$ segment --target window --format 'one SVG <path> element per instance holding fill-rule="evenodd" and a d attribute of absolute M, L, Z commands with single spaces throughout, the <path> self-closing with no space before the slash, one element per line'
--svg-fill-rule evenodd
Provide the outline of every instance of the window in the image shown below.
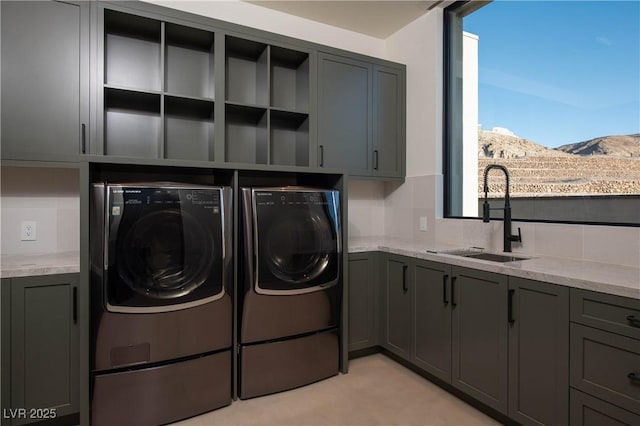
<path fill-rule="evenodd" d="M 488 164 L 501 164 L 509 169 L 512 216 L 516 220 L 574 223 L 590 223 L 640 226 L 640 1 L 502 1 L 457 2 L 445 9 L 445 216 L 450 217 L 480 217 L 484 195 L 483 171 Z M 506 179 L 498 170 L 492 170 L 488 177 L 488 195 L 492 207 L 502 207 Z M 500 217 L 501 210 L 491 210 L 492 219 Z"/>

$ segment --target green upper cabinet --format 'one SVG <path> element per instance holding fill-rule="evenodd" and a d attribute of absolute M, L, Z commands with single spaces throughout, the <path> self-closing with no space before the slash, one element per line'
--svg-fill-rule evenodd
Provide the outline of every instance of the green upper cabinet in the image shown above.
<path fill-rule="evenodd" d="M 227 35 L 225 39 L 225 69 L 224 88 L 226 92 L 224 136 L 225 162 L 306 167 L 310 165 L 310 136 L 313 132 L 314 121 L 309 112 L 311 100 L 315 94 L 311 90 L 310 81 L 315 72 L 311 73 L 315 59 L 313 52 L 304 49 L 300 50 L 271 44 L 256 40 Z"/>
<path fill-rule="evenodd" d="M 207 30 L 100 7 L 99 11 L 98 62 L 98 85 L 97 154 L 131 157 L 162 158 L 181 160 L 216 160 L 214 105 L 216 90 L 216 38 L 214 33 Z"/>
<path fill-rule="evenodd" d="M 373 70 L 373 154 L 372 175 L 377 176 L 395 178 L 404 177 L 405 171 L 405 153 L 406 149 L 405 136 L 405 86 L 404 73 L 401 69 L 374 65 Z"/>
<path fill-rule="evenodd" d="M 355 176 L 365 176 L 370 174 L 372 162 L 370 157 L 372 128 L 372 112 L 370 108 L 372 101 L 372 66 L 368 63 L 344 57 L 322 53 L 319 57 L 318 86 L 318 167 L 342 169 Z"/>
<path fill-rule="evenodd" d="M 1 1 L 0 5 L 1 11 L 1 136 L 1 159 L 22 160 L 75 161 L 88 150 L 89 102 L 89 2 L 25 1 Z"/>
<path fill-rule="evenodd" d="M 405 66 L 395 63 L 142 2 L 60 1 L 1 1 L 1 159 L 35 161 L 81 161 L 82 154 L 185 162 L 198 161 L 258 165 L 278 170 L 296 167 L 312 170 L 322 168 L 341 170 L 356 178 L 401 179 L 405 176 Z"/>
<path fill-rule="evenodd" d="M 324 53 L 319 54 L 318 86 L 318 167 L 344 169 L 350 176 L 361 177 L 402 178 L 405 173 L 405 91 L 404 68 L 386 67 L 356 59 Z"/>

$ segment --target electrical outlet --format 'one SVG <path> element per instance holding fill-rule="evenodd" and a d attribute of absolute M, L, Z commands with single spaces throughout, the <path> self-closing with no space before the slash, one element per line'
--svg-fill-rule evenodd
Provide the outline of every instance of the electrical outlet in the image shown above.
<path fill-rule="evenodd" d="M 426 232 L 427 230 L 427 217 L 423 217 L 425 216 L 419 218 L 419 230 L 423 232 Z"/>
<path fill-rule="evenodd" d="M 21 241 L 34 241 L 37 239 L 36 228 L 36 221 L 21 221 Z"/>

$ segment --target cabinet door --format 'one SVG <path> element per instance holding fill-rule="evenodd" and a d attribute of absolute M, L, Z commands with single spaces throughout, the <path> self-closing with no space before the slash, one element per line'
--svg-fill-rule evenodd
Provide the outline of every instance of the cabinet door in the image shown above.
<path fill-rule="evenodd" d="M 507 353 L 508 349 L 507 338 L 508 329 L 507 314 L 507 276 L 459 267 L 452 267 L 452 332 L 453 340 L 452 349 L 453 353 L 452 384 L 472 397 L 505 414 L 507 410 Z"/>
<path fill-rule="evenodd" d="M 370 146 L 372 127 L 371 111 L 372 93 L 372 67 L 368 63 L 329 54 L 319 54 L 318 87 L 318 167 L 342 169 L 355 176 L 365 176 L 370 174 L 371 167 L 370 156 Z"/>
<path fill-rule="evenodd" d="M 402 256 L 392 255 L 386 255 L 384 262 L 383 278 L 384 282 L 383 293 L 383 328 L 382 332 L 383 340 L 383 346 L 390 351 L 410 361 L 412 350 L 412 300 L 413 294 L 410 264 L 410 259 Z"/>
<path fill-rule="evenodd" d="M 545 283 L 510 277 L 509 282 L 509 353 L 509 417 L 524 425 L 564 425 L 568 423 L 569 357 L 569 288 Z"/>
<path fill-rule="evenodd" d="M 2 159 L 45 160 L 73 161 L 82 152 L 88 124 L 88 24 L 88 2 L 27 1 L 1 1 L 1 11 L 2 66 L 1 125 Z"/>
<path fill-rule="evenodd" d="M 57 417 L 79 412 L 79 385 L 78 372 L 79 352 L 76 298 L 78 282 L 78 274 L 66 274 L 12 279 L 11 290 L 12 305 L 11 320 L 11 407 L 16 408 L 55 408 Z M 12 421 L 14 425 L 32 422 L 37 419 L 20 419 Z"/>
<path fill-rule="evenodd" d="M 415 348 L 413 362 L 420 367 L 437 377 L 449 383 L 451 382 L 451 315 L 450 288 L 451 266 L 433 262 L 418 260 L 415 265 L 415 278 L 414 283 L 415 287 L 414 310 Z"/>
<path fill-rule="evenodd" d="M 349 254 L 349 279 L 348 283 L 349 289 L 349 351 L 369 348 L 377 345 L 378 329 L 376 319 L 376 282 L 378 275 L 375 270 L 376 258 L 376 253 Z"/>
<path fill-rule="evenodd" d="M 375 65 L 373 71 L 373 155 L 372 162 L 373 176 L 400 177 L 404 175 L 405 157 L 405 140 L 404 136 L 405 122 L 405 94 L 404 73 L 399 69 L 384 67 Z"/>
<path fill-rule="evenodd" d="M 0 279 L 0 375 L 0 405 L 3 410 L 11 407 L 11 345 L 11 279 L 5 278 Z M 0 419 L 1 426 L 10 425 L 10 419 L 3 415 Z"/>

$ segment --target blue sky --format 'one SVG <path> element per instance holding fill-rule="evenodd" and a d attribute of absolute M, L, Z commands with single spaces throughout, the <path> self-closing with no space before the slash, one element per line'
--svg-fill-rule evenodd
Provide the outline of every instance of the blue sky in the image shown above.
<path fill-rule="evenodd" d="M 582 141 L 605 135 L 640 133 L 640 0 L 624 1 L 514 1 L 494 1 L 463 19 L 464 30 L 479 36 L 479 121 L 485 131 L 495 126 L 506 127 L 517 135 L 550 147 Z"/>

